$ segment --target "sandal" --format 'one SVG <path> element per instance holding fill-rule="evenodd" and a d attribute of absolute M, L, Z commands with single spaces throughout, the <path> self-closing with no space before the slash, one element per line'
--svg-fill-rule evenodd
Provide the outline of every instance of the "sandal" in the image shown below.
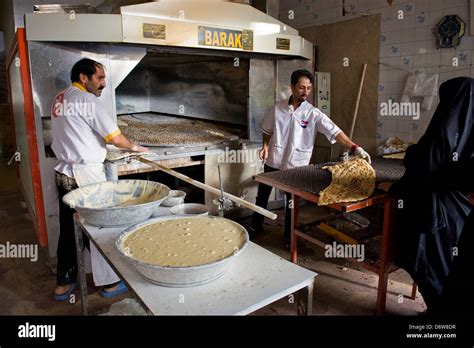
<path fill-rule="evenodd" d="M 64 293 L 59 295 L 58 294 L 54 294 L 54 300 L 59 301 L 64 301 L 68 299 L 69 299 L 70 295 L 74 292 L 79 285 L 78 282 L 76 282 L 71 284 L 68 290 Z"/>
<path fill-rule="evenodd" d="M 100 295 L 103 297 L 108 298 L 112 298 L 120 295 L 124 293 L 128 292 L 128 289 L 123 281 L 120 281 L 116 290 L 114 291 L 105 291 L 103 288 L 100 292 Z"/>

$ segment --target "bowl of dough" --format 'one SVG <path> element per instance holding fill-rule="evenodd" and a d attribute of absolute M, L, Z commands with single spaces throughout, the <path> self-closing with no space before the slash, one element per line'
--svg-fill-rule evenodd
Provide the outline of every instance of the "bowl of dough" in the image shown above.
<path fill-rule="evenodd" d="M 63 202 L 79 213 L 86 221 L 90 225 L 102 227 L 115 227 L 132 225 L 146 220 L 151 218 L 162 202 L 167 198 L 170 191 L 169 187 L 160 183 L 142 180 L 120 180 L 116 181 L 108 181 L 85 186 L 72 191 L 63 197 Z"/>
<path fill-rule="evenodd" d="M 119 253 L 148 281 L 155 284 L 168 287 L 191 287 L 211 282 L 221 277 L 228 268 L 238 257 L 249 243 L 249 237 L 246 229 L 239 224 L 224 218 L 209 216 L 193 216 L 157 218 L 128 228 L 121 233 L 115 242 L 115 246 Z"/>

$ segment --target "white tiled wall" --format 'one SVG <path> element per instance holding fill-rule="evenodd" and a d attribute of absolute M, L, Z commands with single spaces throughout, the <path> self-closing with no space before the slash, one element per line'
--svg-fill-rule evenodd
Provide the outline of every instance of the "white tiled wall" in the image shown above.
<path fill-rule="evenodd" d="M 474 57 L 474 36 L 470 36 L 469 29 L 469 0 L 394 0 L 391 6 L 384 0 L 346 0 L 346 10 L 363 13 L 381 13 L 381 31 L 379 99 L 379 104 L 389 100 L 400 101 L 408 75 L 413 72 L 439 73 L 440 83 L 455 77 L 462 76 L 474 77 Z M 360 17 L 356 15 L 342 15 L 342 0 L 281 0 L 280 7 L 280 20 L 296 28 L 332 23 Z M 422 111 L 420 120 L 416 121 L 405 116 L 378 116 L 377 127 L 377 144 L 383 143 L 389 136 L 397 136 L 406 141 L 417 141 L 424 132 L 431 118 L 438 103 L 436 98 L 430 111 Z M 458 14 L 466 24 L 466 32 L 457 48 L 447 49 L 437 49 L 435 37 L 433 31 L 436 25 L 444 15 Z M 459 66 L 454 68 L 451 61 L 454 57 L 458 58 Z M 404 18 L 398 19 L 399 10 L 403 10 Z M 293 14 L 295 19 L 290 18 Z"/>

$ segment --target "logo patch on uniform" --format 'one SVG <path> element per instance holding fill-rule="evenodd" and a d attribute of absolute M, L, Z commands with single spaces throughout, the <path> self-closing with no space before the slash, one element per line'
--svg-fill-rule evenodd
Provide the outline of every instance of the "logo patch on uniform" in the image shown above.
<path fill-rule="evenodd" d="M 307 127 L 309 123 L 308 121 L 302 120 L 300 121 L 300 125 L 303 129 L 307 128 Z"/>

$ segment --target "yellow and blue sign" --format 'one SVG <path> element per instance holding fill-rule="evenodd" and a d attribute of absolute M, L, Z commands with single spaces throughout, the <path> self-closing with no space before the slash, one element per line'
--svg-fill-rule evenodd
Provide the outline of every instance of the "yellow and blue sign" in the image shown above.
<path fill-rule="evenodd" d="M 250 51 L 254 50 L 253 49 L 253 31 L 245 30 L 240 31 L 238 30 L 233 30 L 217 28 L 206 27 L 200 26 L 198 32 L 198 37 L 199 45 L 228 48 L 239 49 Z"/>

